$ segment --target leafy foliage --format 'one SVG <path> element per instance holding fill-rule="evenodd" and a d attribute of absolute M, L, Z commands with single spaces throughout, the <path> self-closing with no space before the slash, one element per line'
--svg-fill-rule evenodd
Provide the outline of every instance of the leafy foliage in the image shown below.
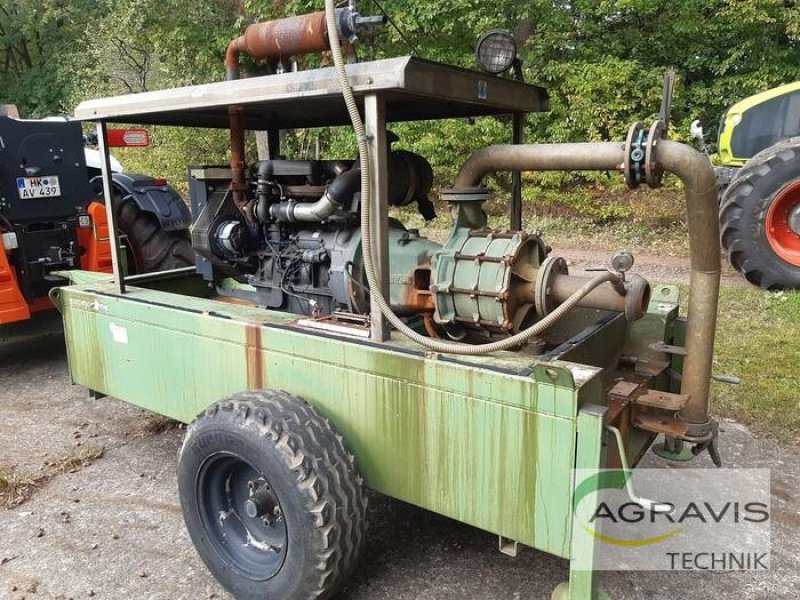
<path fill-rule="evenodd" d="M 690 121 L 698 117 L 711 132 L 725 108 L 742 97 L 797 78 L 800 61 L 800 3 L 796 0 L 506 0 L 496 3 L 474 0 L 423 1 L 419 0 L 360 0 L 360 12 L 373 14 L 387 8 L 394 24 L 366 37 L 359 46 L 362 59 L 416 53 L 425 58 L 472 68 L 474 41 L 481 32 L 497 27 L 514 30 L 527 81 L 547 87 L 551 95 L 551 112 L 529 116 L 528 141 L 564 141 L 621 139 L 633 121 L 651 121 L 659 109 L 663 72 L 675 68 L 678 78 L 673 106 L 673 137 L 685 138 Z M 200 83 L 222 79 L 222 59 L 227 43 L 249 23 L 322 9 L 321 0 L 182 0 L 20 0 L 0 6 L 0 102 L 17 103 L 23 116 L 36 117 L 70 111 L 81 99 Z M 451 182 L 458 164 L 479 146 L 508 140 L 509 124 L 497 119 L 472 121 L 397 124 L 393 129 L 402 137 L 397 146 L 412 149 L 430 158 L 441 184 Z M 181 182 L 188 162 L 224 162 L 226 141 L 220 132 L 183 132 L 156 127 L 152 150 L 124 153 L 127 167 L 157 172 Z M 349 130 L 287 133 L 283 147 L 292 155 L 353 155 L 354 147 Z M 602 196 L 610 184 L 604 175 L 591 175 L 578 179 L 561 177 L 528 178 L 536 193 L 558 194 L 583 214 L 596 214 L 597 200 L 569 190 L 576 181 L 591 181 Z M 624 210 L 603 207 L 597 219 L 624 218 Z M 509 178 L 499 176 L 495 184 L 502 190 L 508 188 Z M 315 65 L 326 59 L 313 56 L 300 66 Z"/>

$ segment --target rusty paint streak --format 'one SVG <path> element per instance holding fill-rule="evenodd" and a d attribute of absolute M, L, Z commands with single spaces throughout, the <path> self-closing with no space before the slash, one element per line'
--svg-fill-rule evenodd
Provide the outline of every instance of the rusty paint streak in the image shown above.
<path fill-rule="evenodd" d="M 260 325 L 254 324 L 248 324 L 246 327 L 246 352 L 247 374 L 247 381 L 248 389 L 255 390 L 260 389 L 264 389 L 264 367 L 262 347 L 262 331 Z"/>

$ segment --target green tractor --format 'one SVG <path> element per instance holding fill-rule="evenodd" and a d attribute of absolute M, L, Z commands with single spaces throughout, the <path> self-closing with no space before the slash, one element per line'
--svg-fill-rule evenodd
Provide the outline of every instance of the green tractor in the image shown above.
<path fill-rule="evenodd" d="M 732 265 L 750 282 L 768 290 L 800 288 L 800 80 L 747 98 L 734 105 L 723 115 L 719 129 L 718 165 L 715 169 L 720 190 L 721 241 Z M 702 139 L 702 130 L 695 121 L 692 128 L 694 136 Z"/>

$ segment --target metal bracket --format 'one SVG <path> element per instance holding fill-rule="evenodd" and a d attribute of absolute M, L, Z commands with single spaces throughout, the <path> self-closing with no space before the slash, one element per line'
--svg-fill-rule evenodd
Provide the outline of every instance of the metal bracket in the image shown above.
<path fill-rule="evenodd" d="M 649 347 L 650 349 L 658 352 L 680 356 L 687 356 L 687 352 L 685 347 L 678 346 L 666 344 L 664 341 L 660 341 L 650 344 Z"/>
<path fill-rule="evenodd" d="M 513 557 L 517 557 L 520 544 L 517 542 L 503 536 L 498 536 L 498 548 L 500 552 L 508 556 Z"/>
<path fill-rule="evenodd" d="M 662 410 L 669 412 L 678 412 L 689 400 L 689 396 L 684 394 L 677 394 L 653 390 L 648 390 L 647 392 L 638 396 L 633 399 L 633 404 L 637 405 Z"/>

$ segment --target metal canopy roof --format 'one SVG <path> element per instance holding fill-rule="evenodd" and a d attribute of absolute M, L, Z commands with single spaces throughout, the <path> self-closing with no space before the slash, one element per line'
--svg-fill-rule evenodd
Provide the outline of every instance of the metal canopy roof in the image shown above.
<path fill-rule="evenodd" d="M 271 75 L 85 101 L 76 108 L 75 117 L 80 120 L 101 120 L 126 123 L 228 128 L 228 106 L 241 106 L 243 124 L 246 129 L 286 129 L 350 124 L 333 67 L 305 71 Z M 347 70 L 356 96 L 360 102 L 367 93 L 380 93 L 386 100 L 387 121 L 392 122 L 544 111 L 549 109 L 546 91 L 540 87 L 411 57 L 401 57 L 348 65 Z"/>

